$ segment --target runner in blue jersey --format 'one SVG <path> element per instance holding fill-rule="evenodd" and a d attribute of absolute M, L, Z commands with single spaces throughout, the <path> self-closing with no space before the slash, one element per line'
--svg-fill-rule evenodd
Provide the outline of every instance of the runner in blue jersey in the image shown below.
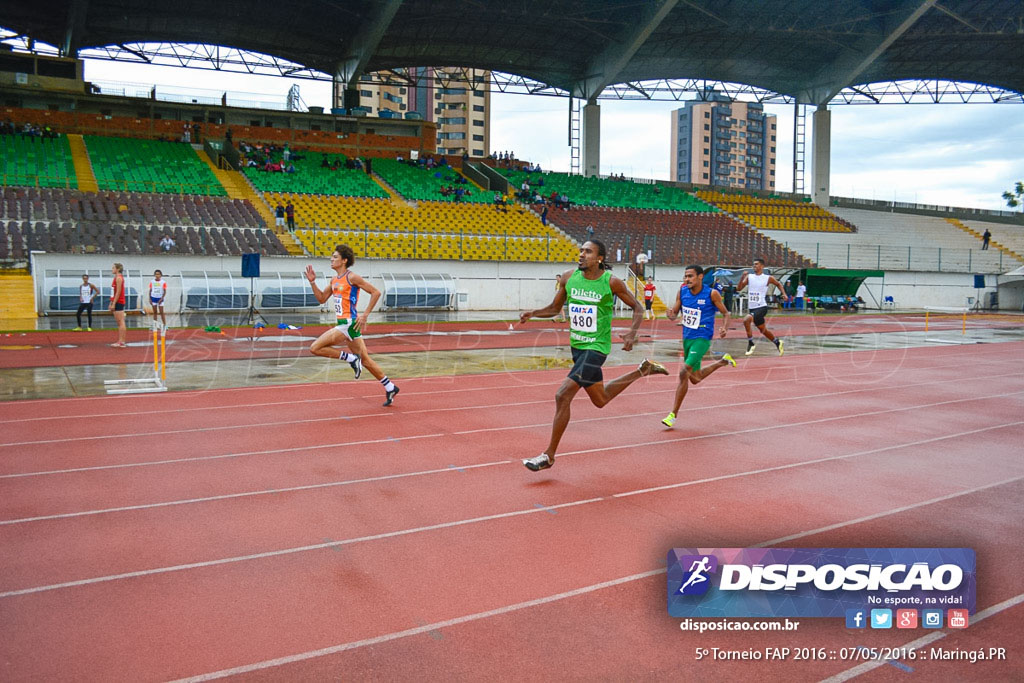
<path fill-rule="evenodd" d="M 705 368 L 701 368 L 702 359 L 709 349 L 714 335 L 716 310 L 725 316 L 718 336 L 725 338 L 728 329 L 729 315 L 717 290 L 703 284 L 703 268 L 698 265 L 690 265 L 685 268 L 684 280 L 672 308 L 667 311 L 667 317 L 672 321 L 682 312 L 684 363 L 679 372 L 679 382 L 676 389 L 672 411 L 661 421 L 665 426 L 672 427 L 691 383 L 696 385 L 716 370 L 727 365 L 736 366 L 736 361 L 727 353 L 720 360 Z"/>

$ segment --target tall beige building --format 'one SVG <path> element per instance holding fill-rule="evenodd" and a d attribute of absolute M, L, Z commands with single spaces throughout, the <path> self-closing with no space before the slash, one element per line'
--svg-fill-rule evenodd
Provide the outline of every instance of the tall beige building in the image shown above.
<path fill-rule="evenodd" d="M 393 70 L 397 77 L 391 85 L 367 82 L 385 80 L 390 73 L 384 72 L 365 77 L 359 84 L 360 104 L 368 109 L 368 116 L 392 116 L 404 118 L 419 118 L 437 123 L 437 152 L 446 154 L 461 155 L 467 153 L 472 157 L 486 157 L 490 149 L 490 71 L 452 68 L 415 68 Z M 407 76 L 411 76 L 418 86 L 408 85 Z"/>
<path fill-rule="evenodd" d="M 775 190 L 775 177 L 777 124 L 776 115 L 765 114 L 761 103 L 733 101 L 718 93 L 711 93 L 706 100 L 687 101 L 683 108 L 672 111 L 671 126 L 670 179 L 674 181 L 747 189 Z"/>

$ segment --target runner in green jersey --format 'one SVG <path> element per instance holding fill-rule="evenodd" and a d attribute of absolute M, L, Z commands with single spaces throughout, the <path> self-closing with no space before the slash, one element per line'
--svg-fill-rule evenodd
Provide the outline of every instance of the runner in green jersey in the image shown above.
<path fill-rule="evenodd" d="M 639 378 L 651 374 L 669 374 L 665 367 L 646 359 L 634 370 L 604 385 L 602 366 L 611 349 L 611 323 L 615 296 L 633 309 L 632 327 L 622 338 L 624 351 L 632 350 L 645 309 L 629 292 L 622 280 L 612 276 L 606 263 L 606 247 L 601 241 L 591 240 L 581 245 L 578 269 L 563 272 L 553 301 L 545 308 L 523 312 L 519 322 L 524 323 L 533 317 L 553 317 L 561 311 L 564 304 L 568 302 L 570 326 L 570 340 L 574 365 L 556 394 L 556 409 L 549 446 L 542 455 L 522 461 L 529 470 L 538 471 L 552 466 L 558 444 L 570 419 L 570 405 L 578 391 L 583 388 L 594 405 L 601 408 Z"/>

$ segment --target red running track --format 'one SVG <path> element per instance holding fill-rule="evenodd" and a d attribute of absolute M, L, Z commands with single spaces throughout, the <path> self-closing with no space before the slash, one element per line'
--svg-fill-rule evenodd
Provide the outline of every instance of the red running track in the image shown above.
<path fill-rule="evenodd" d="M 548 320 L 535 320 L 508 330 L 509 322 L 441 322 L 402 324 L 373 324 L 368 327 L 367 338 L 371 353 L 413 352 L 566 346 L 569 342 L 567 324 L 558 324 Z M 67 366 L 121 363 L 143 364 L 152 361 L 152 335 L 149 330 L 132 328 L 127 333 L 128 349 L 115 349 L 108 346 L 116 340 L 116 330 L 106 329 L 90 332 L 53 331 L 0 334 L 0 368 Z M 170 329 L 167 334 L 166 355 L 167 363 L 249 359 L 289 359 L 309 356 L 310 341 L 328 329 L 322 325 L 296 330 L 229 328 L 218 334 L 196 329 Z M 847 315 L 777 315 L 769 317 L 769 328 L 782 337 L 817 336 L 924 331 L 925 320 L 922 314 L 851 314 Z M 640 340 L 679 340 L 679 326 L 665 319 L 644 322 Z M 968 329 L 983 329 L 1004 326 L 1020 326 L 1021 316 L 984 315 L 974 316 L 968 321 Z M 963 325 L 959 317 L 939 316 L 929 321 L 929 331 L 960 331 Z M 728 338 L 745 338 L 745 333 L 739 321 L 733 321 Z M 617 320 L 614 325 L 622 330 L 628 327 L 627 320 Z"/>
<path fill-rule="evenodd" d="M 556 387 L 565 371 L 406 380 L 393 410 L 380 409 L 380 388 L 371 382 L 9 403 L 0 406 L 5 428 L 0 441 L 0 660 L 6 680 L 165 680 L 218 674 L 249 680 L 553 679 L 732 679 L 757 674 L 768 680 L 817 680 L 849 671 L 860 662 L 695 662 L 695 648 L 896 646 L 916 640 L 926 632 L 849 632 L 839 620 L 803 620 L 797 633 L 684 633 L 665 611 L 664 556 L 675 546 L 966 546 L 978 551 L 980 622 L 937 643 L 1010 647 L 1007 662 L 903 662 L 925 679 L 998 680 L 1020 679 L 1024 582 L 1016 568 L 1016 539 L 1024 533 L 1024 464 L 1018 454 L 1024 423 L 1024 369 L 1006 359 L 1022 357 L 1024 342 L 976 346 L 756 359 L 719 372 L 689 394 L 675 431 L 660 427 L 674 388 L 673 378 L 642 379 L 602 411 L 578 399 L 555 468 L 531 474 L 518 463 L 546 444 Z M 905 669 L 887 664 L 863 673 L 868 680 L 906 677 Z"/>

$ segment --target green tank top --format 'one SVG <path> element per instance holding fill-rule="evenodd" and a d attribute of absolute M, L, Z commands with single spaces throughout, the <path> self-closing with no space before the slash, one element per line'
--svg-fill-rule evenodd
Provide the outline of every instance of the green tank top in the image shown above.
<path fill-rule="evenodd" d="M 605 270 L 597 280 L 589 280 L 585 278 L 582 271 L 577 270 L 570 277 L 566 285 L 566 291 L 569 310 L 571 346 L 578 349 L 593 349 L 608 356 L 611 349 L 611 322 L 613 313 L 614 297 L 610 285 L 611 272 Z"/>

